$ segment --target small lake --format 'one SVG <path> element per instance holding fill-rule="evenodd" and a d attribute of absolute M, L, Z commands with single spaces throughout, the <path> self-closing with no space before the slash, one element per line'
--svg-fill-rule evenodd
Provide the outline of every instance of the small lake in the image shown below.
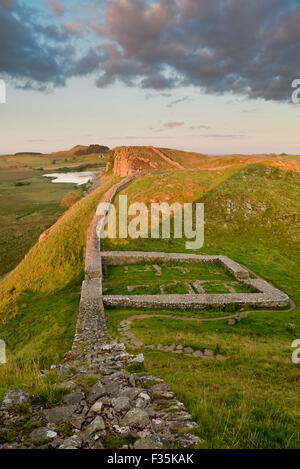
<path fill-rule="evenodd" d="M 45 174 L 44 177 L 54 178 L 53 183 L 71 183 L 79 185 L 83 185 L 92 180 L 98 172 L 92 171 L 87 171 L 85 172 L 77 172 L 57 173 Z"/>

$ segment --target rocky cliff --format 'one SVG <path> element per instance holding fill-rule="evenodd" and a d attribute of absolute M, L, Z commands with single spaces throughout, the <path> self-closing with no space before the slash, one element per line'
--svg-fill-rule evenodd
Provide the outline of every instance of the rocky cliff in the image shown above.
<path fill-rule="evenodd" d="M 113 150 L 110 155 L 107 167 L 107 171 L 112 171 L 115 176 L 123 177 L 143 171 L 152 170 L 175 169 L 183 169 L 183 167 L 178 163 L 170 159 L 159 150 L 153 147 L 134 147 L 118 147 Z"/>

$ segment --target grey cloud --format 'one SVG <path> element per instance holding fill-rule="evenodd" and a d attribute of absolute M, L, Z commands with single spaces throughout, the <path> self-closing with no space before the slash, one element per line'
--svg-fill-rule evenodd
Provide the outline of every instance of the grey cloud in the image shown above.
<path fill-rule="evenodd" d="M 297 61 L 300 55 L 300 0 L 252 0 L 246 3 L 239 0 L 163 0 L 155 2 L 148 0 L 98 0 L 87 6 L 83 19 L 79 17 L 82 7 L 74 8 L 73 15 L 68 23 L 63 22 L 63 2 L 48 0 L 52 13 L 47 23 L 39 21 L 39 16 L 30 14 L 30 9 L 17 0 L 0 0 L 0 71 L 16 77 L 43 84 L 50 83 L 60 87 L 69 76 L 94 73 L 96 85 L 100 87 L 108 86 L 118 80 L 129 86 L 137 86 L 143 89 L 167 92 L 177 87 L 192 86 L 200 88 L 202 92 L 218 95 L 226 92 L 251 98 L 262 98 L 268 100 L 288 100 L 291 95 L 291 82 L 300 73 Z M 76 49 L 75 54 L 68 48 L 53 47 L 53 43 L 72 45 Z M 83 53 L 85 39 L 92 39 L 90 47 Z M 170 102 L 169 108 L 184 100 L 183 99 Z M 78 43 L 85 33 L 84 42 Z"/>
<path fill-rule="evenodd" d="M 16 85 L 28 89 L 36 88 L 44 91 L 48 83 L 57 86 L 64 85 L 67 71 L 68 52 L 68 48 L 55 48 L 48 44 L 43 44 L 37 37 L 35 28 L 32 24 L 32 20 L 33 10 L 22 5 L 17 1 L 10 1 L 6 0 L 0 4 L 0 72 L 9 75 L 15 80 L 21 79 L 22 83 Z"/>
<path fill-rule="evenodd" d="M 169 103 L 167 107 L 171 108 L 183 102 L 189 101 L 190 98 L 187 96 L 185 96 L 185 97 L 177 99 Z"/>
<path fill-rule="evenodd" d="M 246 3 L 239 0 L 212 0 L 208 2 L 200 0 L 163 1 L 154 5 L 145 0 L 111 0 L 107 12 L 107 21 L 111 40 L 115 41 L 123 61 L 135 61 L 138 75 L 142 78 L 141 86 L 145 88 L 164 89 L 190 85 L 198 86 L 208 93 L 221 94 L 228 91 L 245 95 L 252 98 L 259 98 L 281 100 L 290 96 L 290 81 L 297 71 L 295 62 L 300 53 L 299 1 L 287 0 L 254 0 Z M 106 75 L 107 82 L 116 78 L 108 71 Z M 119 73 L 118 78 L 126 82 L 126 73 Z M 175 76 L 170 76 L 170 69 Z"/>

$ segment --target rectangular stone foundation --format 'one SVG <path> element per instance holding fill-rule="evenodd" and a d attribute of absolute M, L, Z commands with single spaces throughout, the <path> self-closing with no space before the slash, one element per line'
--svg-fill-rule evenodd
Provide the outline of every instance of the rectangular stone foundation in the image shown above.
<path fill-rule="evenodd" d="M 201 263 L 205 262 L 219 264 L 228 271 L 240 282 L 256 289 L 259 293 L 201 294 L 145 295 L 134 295 L 130 296 L 122 295 L 111 295 L 103 296 L 103 302 L 105 306 L 126 307 L 141 309 L 204 309 L 208 307 L 223 308 L 229 305 L 235 305 L 239 307 L 248 307 L 283 308 L 288 306 L 290 300 L 288 296 L 261 278 L 250 279 L 249 273 L 246 269 L 236 262 L 225 256 L 200 255 L 180 253 L 140 252 L 124 252 L 102 252 L 101 254 L 104 273 L 107 266 L 125 265 L 143 262 L 170 262 Z"/>

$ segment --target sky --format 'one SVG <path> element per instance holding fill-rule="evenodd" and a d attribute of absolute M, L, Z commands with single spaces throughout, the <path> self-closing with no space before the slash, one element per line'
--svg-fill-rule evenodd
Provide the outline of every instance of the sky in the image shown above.
<path fill-rule="evenodd" d="M 5 81 L 7 91 L 6 104 L 0 104 L 0 155 L 22 151 L 47 152 L 70 148 L 75 145 L 97 143 L 113 147 L 123 145 L 152 145 L 213 154 L 252 153 L 283 153 L 300 154 L 299 135 L 300 104 L 294 104 L 291 100 L 293 79 L 300 78 L 300 0 L 174 0 L 153 1 L 149 0 L 0 0 L 0 79 Z"/>

